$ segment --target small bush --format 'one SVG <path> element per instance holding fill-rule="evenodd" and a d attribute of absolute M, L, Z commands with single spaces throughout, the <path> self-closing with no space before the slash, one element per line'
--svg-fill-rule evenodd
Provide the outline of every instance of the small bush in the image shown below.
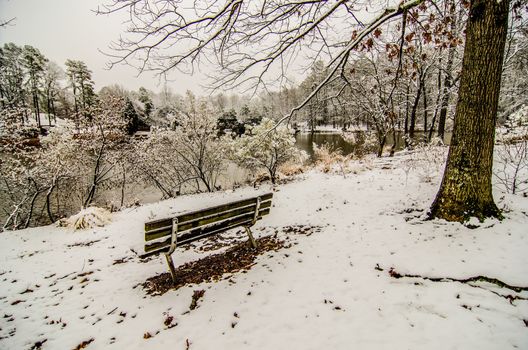
<path fill-rule="evenodd" d="M 287 163 L 282 165 L 279 167 L 279 172 L 285 176 L 288 177 L 300 174 L 304 172 L 304 168 L 301 164 L 291 163 Z"/>
<path fill-rule="evenodd" d="M 327 173 L 335 170 L 345 177 L 349 171 L 348 164 L 351 159 L 354 155 L 343 156 L 341 149 L 334 149 L 328 144 L 326 143 L 320 146 L 313 144 L 316 164 L 323 172 Z"/>

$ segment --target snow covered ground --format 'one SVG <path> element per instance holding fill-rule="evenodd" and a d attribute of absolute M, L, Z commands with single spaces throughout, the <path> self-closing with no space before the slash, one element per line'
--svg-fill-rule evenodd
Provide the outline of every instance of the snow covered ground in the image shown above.
<path fill-rule="evenodd" d="M 420 173 L 405 166 L 406 155 L 391 159 L 376 159 L 350 165 L 356 171 L 345 176 L 311 171 L 292 182 L 277 188 L 271 214 L 257 224 L 256 236 L 278 234 L 279 239 L 288 237 L 294 245 L 258 257 L 255 265 L 245 273 L 240 272 L 220 281 L 187 286 L 160 296 L 148 296 L 140 285 L 148 278 L 167 271 L 162 256 L 141 263 L 135 254 L 143 245 L 143 223 L 148 220 L 241 198 L 256 193 L 250 188 L 229 192 L 186 196 L 123 211 L 114 215 L 112 223 L 105 227 L 74 232 L 70 229 L 50 226 L 0 234 L 0 349 L 72 349 L 76 348 L 103 349 L 411 349 L 528 349 L 528 291 L 517 291 L 484 282 L 433 281 L 421 278 L 393 278 L 403 274 L 463 279 L 475 276 L 494 278 L 513 286 L 528 286 L 528 198 L 495 192 L 496 201 L 505 211 L 506 221 L 486 221 L 476 228 L 440 221 L 423 221 L 423 211 L 430 205 L 439 184 L 438 173 L 428 183 Z M 174 255 L 175 264 L 181 264 L 214 253 L 178 248 Z M 282 228 L 291 225 L 321 225 L 321 230 L 309 236 L 285 232 Z M 190 310 L 193 291 L 206 290 L 196 309 Z"/>

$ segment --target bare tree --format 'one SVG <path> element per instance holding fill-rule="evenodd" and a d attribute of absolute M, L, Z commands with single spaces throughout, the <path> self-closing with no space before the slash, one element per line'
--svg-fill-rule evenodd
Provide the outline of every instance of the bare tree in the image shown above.
<path fill-rule="evenodd" d="M 134 65 L 141 71 L 155 71 L 165 75 L 173 69 L 192 71 L 201 60 L 216 64 L 219 69 L 213 77 L 212 88 L 228 88 L 236 86 L 254 90 L 265 86 L 271 77 L 286 76 L 285 72 L 290 63 L 294 62 L 301 49 L 307 49 L 314 61 L 322 57 L 327 58 L 333 68 L 319 86 L 323 86 L 347 63 L 350 52 L 360 44 L 365 37 L 383 23 L 426 1 L 424 0 L 409 0 L 395 7 L 386 9 L 367 26 L 357 20 L 355 6 L 360 5 L 356 1 L 342 0 L 331 2 L 321 0 L 287 1 L 250 1 L 238 0 L 194 1 L 192 9 L 186 8 L 183 2 L 160 0 L 149 1 L 137 0 L 113 0 L 109 5 L 99 9 L 99 13 L 104 14 L 120 11 L 128 11 L 130 16 L 129 36 L 111 44 L 112 65 L 124 62 Z M 315 96 L 320 89 L 314 89 L 310 97 Z"/>
<path fill-rule="evenodd" d="M 499 106 L 499 122 L 504 123 L 513 114 L 523 107 L 523 105 L 528 105 L 528 94 L 525 92 L 528 91 L 528 18 L 524 18 L 520 17 L 517 21 L 515 16 L 511 21 L 506 44 L 501 91 Z"/>
<path fill-rule="evenodd" d="M 507 192 L 514 194 L 523 192 L 525 196 L 528 189 L 528 131 L 525 127 L 524 133 L 518 136 L 500 135 L 499 140 L 500 144 L 496 153 L 497 158 L 494 168 L 494 176 Z"/>

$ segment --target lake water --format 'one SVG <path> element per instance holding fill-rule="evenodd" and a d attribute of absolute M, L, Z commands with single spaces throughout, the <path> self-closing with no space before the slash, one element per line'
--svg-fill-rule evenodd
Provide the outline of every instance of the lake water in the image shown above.
<path fill-rule="evenodd" d="M 341 149 L 343 155 L 347 155 L 353 153 L 357 146 L 352 142 L 348 142 L 344 140 L 340 133 L 328 132 L 317 132 L 315 133 L 298 133 L 295 135 L 296 141 L 296 146 L 307 153 L 310 161 L 314 161 L 314 144 L 320 146 L 324 144 L 328 144 L 332 150 Z M 405 149 L 404 133 L 400 131 L 401 132 L 397 132 L 396 147 L 396 151 Z M 415 132 L 415 137 L 413 138 L 417 141 L 423 140 L 425 136 L 425 132 Z M 387 136 L 386 146 L 391 146 L 394 142 L 392 133 Z M 451 133 L 446 133 L 445 144 L 449 145 L 451 138 Z M 359 131 L 356 133 L 363 133 L 363 131 Z"/>
<path fill-rule="evenodd" d="M 341 135 L 337 133 L 298 133 L 295 135 L 296 141 L 296 146 L 300 149 L 307 153 L 310 161 L 314 161 L 314 144 L 318 146 L 322 146 L 324 144 L 328 144 L 331 150 L 335 150 L 340 149 L 344 155 L 347 155 L 353 153 L 357 146 L 353 143 L 345 141 Z"/>

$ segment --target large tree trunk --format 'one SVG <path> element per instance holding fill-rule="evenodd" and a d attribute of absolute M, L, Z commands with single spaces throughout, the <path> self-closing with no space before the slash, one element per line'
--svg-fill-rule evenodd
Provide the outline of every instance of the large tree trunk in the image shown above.
<path fill-rule="evenodd" d="M 493 199 L 491 182 L 494 141 L 504 49 L 507 31 L 509 0 L 500 1 L 490 0 L 472 0 L 466 31 L 466 45 L 464 53 L 461 80 L 455 117 L 453 135 L 443 179 L 440 189 L 430 211 L 430 216 L 452 221 L 464 221 L 473 216 L 482 219 L 488 217 L 502 217 Z"/>

